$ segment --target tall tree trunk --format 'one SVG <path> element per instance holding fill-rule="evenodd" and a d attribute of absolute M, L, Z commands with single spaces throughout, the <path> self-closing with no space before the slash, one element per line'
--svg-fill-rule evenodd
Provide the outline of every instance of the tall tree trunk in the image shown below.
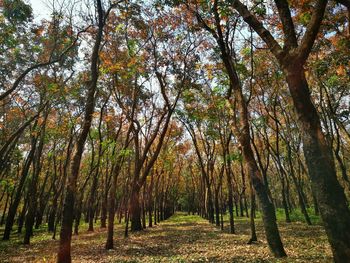
<path fill-rule="evenodd" d="M 232 171 L 230 165 L 231 165 L 226 155 L 226 150 L 224 155 L 226 162 L 225 168 L 227 184 L 228 192 L 228 205 L 229 215 L 230 229 L 230 233 L 233 234 L 235 233 L 234 219 L 233 206 L 233 194 L 232 175 Z"/>
<path fill-rule="evenodd" d="M 313 203 L 314 207 L 314 211 L 315 215 L 317 215 L 318 217 L 319 213 L 319 209 L 318 202 L 316 198 L 315 194 L 312 190 Z"/>
<path fill-rule="evenodd" d="M 49 171 L 50 167 L 48 167 L 44 180 L 44 181 L 41 187 L 39 198 L 39 204 L 36 213 L 35 229 L 38 229 L 42 223 L 43 221 L 44 214 L 48 203 L 47 201 L 50 191 L 51 193 L 52 186 L 49 190 L 48 193 L 45 193 L 45 189 L 47 184 L 48 177 L 49 177 L 50 173 Z"/>
<path fill-rule="evenodd" d="M 242 148 L 243 156 L 248 168 L 250 177 L 254 188 L 261 204 L 265 232 L 268 244 L 275 257 L 285 257 L 286 255 L 280 236 L 276 220 L 275 209 L 271 199 L 270 198 L 262 175 L 258 167 L 251 144 L 250 130 L 247 103 L 242 91 L 237 73 L 234 67 L 234 63 L 231 57 L 226 53 L 226 49 L 223 43 L 219 43 L 222 53 L 222 58 L 229 75 L 231 86 L 232 87 L 235 99 L 235 103 L 232 102 L 232 105 L 236 105 L 239 117 L 239 123 L 234 124 L 234 132 Z M 232 114 L 236 117 L 235 113 Z"/>
<path fill-rule="evenodd" d="M 78 235 L 79 233 L 79 227 L 81 219 L 82 213 L 82 207 L 83 203 L 84 195 L 83 191 L 81 191 L 80 195 L 78 195 L 76 199 L 77 199 L 77 204 L 75 205 L 74 218 L 74 235 Z"/>
<path fill-rule="evenodd" d="M 31 147 L 31 149 L 25 161 L 24 166 L 22 170 L 21 177 L 17 187 L 13 203 L 10 206 L 6 221 L 5 229 L 4 231 L 3 240 L 9 240 L 11 231 L 14 223 L 14 221 L 18 206 L 20 202 L 22 194 L 22 191 L 28 174 L 35 152 L 36 148 L 37 138 L 32 138 Z M 36 125 L 33 126 L 36 127 Z"/>
<path fill-rule="evenodd" d="M 149 216 L 148 222 L 148 226 L 151 227 L 152 227 L 152 223 L 153 209 L 152 211 L 153 205 L 153 197 L 152 192 L 153 190 L 154 176 L 152 172 L 151 176 L 151 180 L 150 185 L 148 189 L 148 218 Z"/>
<path fill-rule="evenodd" d="M 43 122 L 40 130 L 40 134 L 39 143 L 35 152 L 33 159 L 33 172 L 30 183 L 28 206 L 27 217 L 26 215 L 25 226 L 24 244 L 30 244 L 30 238 L 33 234 L 33 228 L 35 220 L 35 216 L 37 211 L 37 203 L 38 205 L 37 194 L 39 177 L 41 170 L 42 163 L 41 162 L 41 157 L 44 145 L 45 135 L 45 130 L 47 118 L 49 113 L 49 109 L 47 108 L 45 113 Z"/>
<path fill-rule="evenodd" d="M 5 202 L 5 206 L 4 207 L 2 216 L 0 222 L 0 226 L 1 226 L 3 225 L 5 221 L 5 217 L 7 209 L 8 203 L 9 203 L 10 195 L 11 194 L 7 193 Z"/>
<path fill-rule="evenodd" d="M 107 249 L 113 249 L 114 245 L 113 239 L 114 231 L 114 223 L 116 202 L 115 200 L 116 198 L 117 180 L 121 166 L 122 165 L 117 162 L 113 170 L 111 186 L 109 193 L 108 212 L 108 222 L 107 235 L 107 239 L 105 247 Z"/>
<path fill-rule="evenodd" d="M 54 230 L 56 216 L 56 212 L 58 207 L 58 195 L 56 199 L 56 197 L 54 197 L 52 206 L 50 210 L 48 221 L 48 230 L 49 232 L 53 232 Z"/>
<path fill-rule="evenodd" d="M 220 226 L 220 214 L 219 199 L 219 191 L 217 190 L 215 190 L 215 220 L 216 226 Z"/>
<path fill-rule="evenodd" d="M 74 216 L 74 205 L 77 183 L 81 160 L 87 136 L 91 125 L 94 109 L 95 94 L 96 92 L 98 76 L 98 62 L 100 46 L 102 41 L 104 22 L 105 18 L 101 0 L 96 0 L 97 11 L 98 15 L 98 28 L 91 58 L 91 70 L 90 68 L 91 77 L 87 92 L 84 114 L 84 119 L 81 132 L 76 143 L 76 151 L 71 164 L 71 172 L 68 179 L 63 210 L 61 231 L 60 232 L 60 241 L 57 259 L 58 263 L 71 263 L 71 244 L 72 228 Z"/>
<path fill-rule="evenodd" d="M 251 206 L 250 219 L 251 237 L 249 241 L 248 240 L 248 244 L 252 244 L 253 242 L 257 241 L 257 237 L 255 225 L 255 211 L 256 207 L 255 194 L 251 184 L 250 182 L 250 188 Z"/>
<path fill-rule="evenodd" d="M 281 178 L 282 190 L 281 188 L 282 204 L 284 209 L 285 215 L 285 219 L 287 223 L 290 223 L 291 221 L 289 211 L 289 207 L 288 207 L 286 195 L 285 182 L 284 178 Z M 283 176 L 282 174 L 281 177 Z"/>
<path fill-rule="evenodd" d="M 207 181 L 207 210 L 208 218 L 209 222 L 213 224 L 215 223 L 214 214 L 214 206 L 212 194 L 211 188 L 209 183 Z"/>
<path fill-rule="evenodd" d="M 130 200 L 130 204 L 131 222 L 131 231 L 140 231 L 142 230 L 141 217 L 141 211 L 139 194 L 139 190 L 137 187 L 133 186 L 133 188 L 131 192 Z"/>
<path fill-rule="evenodd" d="M 108 195 L 109 181 L 110 181 L 109 177 L 109 173 L 108 171 L 109 169 L 107 164 L 107 166 L 104 181 L 102 184 L 103 186 L 103 192 L 102 194 L 103 196 L 101 204 L 101 228 L 106 228 L 107 213 Z"/>
<path fill-rule="evenodd" d="M 302 135 L 304 154 L 307 165 L 313 191 L 315 194 L 319 207 L 320 212 L 329 241 L 331 245 L 335 261 L 338 262 L 346 262 L 343 260 L 350 257 L 350 213 L 344 191 L 337 179 L 334 161 L 331 147 L 327 142 L 321 128 L 320 119 L 311 99 L 303 68 L 293 67 L 286 69 L 287 77 L 287 81 L 293 100 L 298 115 L 298 119 L 302 131 Z"/>
<path fill-rule="evenodd" d="M 96 194 L 97 189 L 98 179 L 98 168 L 97 171 L 94 176 L 89 197 L 88 204 L 88 222 L 89 226 L 88 227 L 88 231 L 94 231 L 94 227 L 93 227 L 96 210 L 95 211 L 96 203 L 96 198 L 97 192 Z"/>
<path fill-rule="evenodd" d="M 18 226 L 17 233 L 22 233 L 22 229 L 24 224 L 26 212 L 27 212 L 28 200 L 29 199 L 25 197 L 23 203 L 24 203 L 23 206 L 22 210 L 18 218 Z"/>
<path fill-rule="evenodd" d="M 305 71 L 304 66 L 316 39 L 324 16 L 328 1 L 324 0 L 316 1 L 311 18 L 300 43 L 298 43 L 290 9 L 287 1 L 275 1 L 283 26 L 285 46 L 282 48 L 272 35 L 263 25 L 239 0 L 232 2 L 233 7 L 238 11 L 243 18 L 259 35 L 265 42 L 278 61 L 285 74 L 288 85 L 298 117 L 299 125 L 302 133 L 303 149 L 312 188 L 317 200 L 324 225 L 332 250 L 335 262 L 346 262 L 350 255 L 350 213 L 344 191 L 339 183 L 337 179 L 331 145 L 328 144 L 322 129 L 318 113 L 312 102 L 308 85 L 305 75 Z"/>
<path fill-rule="evenodd" d="M 146 208 L 145 204 L 146 200 L 146 185 L 145 183 L 143 187 L 142 202 L 142 226 L 144 230 L 146 227 Z"/>

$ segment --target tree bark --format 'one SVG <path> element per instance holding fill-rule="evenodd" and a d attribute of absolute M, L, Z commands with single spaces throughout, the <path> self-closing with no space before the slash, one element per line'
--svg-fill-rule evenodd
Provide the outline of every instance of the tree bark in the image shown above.
<path fill-rule="evenodd" d="M 111 186 L 109 194 L 108 218 L 107 237 L 107 239 L 105 247 L 107 249 L 113 249 L 114 245 L 113 237 L 114 233 L 114 223 L 116 203 L 116 199 L 117 179 L 120 171 L 121 165 L 122 160 L 119 160 L 119 157 L 114 167 L 113 172 Z"/>
<path fill-rule="evenodd" d="M 37 211 L 37 206 L 38 202 L 37 198 L 37 193 L 39 177 L 41 170 L 41 157 L 44 145 L 45 135 L 45 130 L 47 118 L 49 113 L 49 109 L 46 110 L 43 123 L 40 130 L 40 134 L 39 143 L 35 152 L 33 160 L 33 173 L 30 184 L 28 205 L 28 209 L 26 218 L 25 223 L 25 229 L 24 244 L 30 244 L 30 238 L 33 234 L 33 228 L 35 220 L 35 216 Z"/>
<path fill-rule="evenodd" d="M 13 203 L 10 206 L 8 214 L 6 219 L 6 223 L 3 238 L 3 240 L 9 240 L 11 232 L 18 206 L 22 195 L 22 191 L 33 159 L 35 152 L 36 148 L 37 138 L 32 138 L 31 147 L 31 149 L 25 161 L 24 166 L 22 170 L 21 177 L 17 187 Z M 36 127 L 36 124 L 33 126 Z"/>
<path fill-rule="evenodd" d="M 317 112 L 311 100 L 309 90 L 304 71 L 302 68 L 293 67 L 286 69 L 287 81 L 293 100 L 298 116 L 298 120 L 302 129 L 302 136 L 305 160 L 307 165 L 313 191 L 315 195 L 320 208 L 320 212 L 331 247 L 336 262 L 345 262 L 345 258 L 350 258 L 350 213 L 344 191 L 337 178 L 331 146 L 327 142 L 321 128 L 320 120 Z"/>
<path fill-rule="evenodd" d="M 130 200 L 130 204 L 131 222 L 131 231 L 135 232 L 136 231 L 140 231 L 142 230 L 141 217 L 141 211 L 139 193 L 140 190 L 136 187 L 134 186 L 131 192 Z"/>
<path fill-rule="evenodd" d="M 77 183 L 81 160 L 84 149 L 85 142 L 89 132 L 92 120 L 92 115 L 94 111 L 94 105 L 98 76 L 98 62 L 100 46 L 102 41 L 104 22 L 105 19 L 101 0 L 96 0 L 98 17 L 98 28 L 91 58 L 91 79 L 87 91 L 87 96 L 85 104 L 84 119 L 81 132 L 76 145 L 76 151 L 71 164 L 71 172 L 68 178 L 62 218 L 62 224 L 60 234 L 60 241 L 57 259 L 57 263 L 71 263 L 71 244 L 72 228 L 74 216 L 74 206 Z"/>

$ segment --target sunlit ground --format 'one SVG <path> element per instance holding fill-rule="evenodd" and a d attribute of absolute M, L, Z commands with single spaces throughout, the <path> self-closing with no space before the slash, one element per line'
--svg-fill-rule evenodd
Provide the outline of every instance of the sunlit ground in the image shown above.
<path fill-rule="evenodd" d="M 87 232 L 86 225 L 83 225 L 79 236 L 74 236 L 72 250 L 73 262 L 332 262 L 331 253 L 325 234 L 321 226 L 308 226 L 304 223 L 298 222 L 287 224 L 279 221 L 279 226 L 288 257 L 287 259 L 277 260 L 271 256 L 264 238 L 261 220 L 257 219 L 257 231 L 259 242 L 252 245 L 245 244 L 249 239 L 249 218 L 235 218 L 237 235 L 228 234 L 228 227 L 227 223 L 224 232 L 214 226 L 207 223 L 207 221 L 197 216 L 189 216 L 179 213 L 158 225 L 138 233 L 132 233 L 128 239 L 123 238 L 124 225 L 116 225 L 115 240 L 115 249 L 107 252 L 104 248 L 107 230 L 98 228 L 93 232 Z M 0 242 L 0 262 L 55 262 L 58 241 L 52 240 L 51 235 L 42 230 L 36 232 L 31 245 L 27 246 L 20 244 L 21 240 L 15 233 L 10 242 Z"/>

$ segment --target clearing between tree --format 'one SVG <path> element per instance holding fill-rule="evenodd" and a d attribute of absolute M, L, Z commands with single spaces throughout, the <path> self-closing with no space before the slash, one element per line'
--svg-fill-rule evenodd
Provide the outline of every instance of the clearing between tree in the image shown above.
<path fill-rule="evenodd" d="M 73 262 L 199 262 L 332 262 L 331 251 L 324 231 L 320 225 L 308 226 L 304 223 L 298 222 L 289 223 L 279 222 L 279 228 L 289 257 L 285 259 L 275 259 L 269 252 L 263 230 L 261 218 L 256 219 L 257 232 L 259 241 L 251 245 L 246 244 L 250 236 L 249 219 L 241 217 L 235 219 L 236 234 L 228 234 L 228 223 L 223 231 L 210 224 L 204 219 L 196 215 L 188 215 L 184 213 L 176 213 L 175 215 L 158 225 L 137 233 L 133 233 L 127 238 L 123 238 L 124 224 L 116 224 L 115 249 L 108 251 L 104 249 L 106 234 L 106 229 L 97 229 L 93 232 L 88 232 L 86 223 L 82 226 L 81 233 L 77 236 L 73 236 L 72 247 Z M 1 262 L 55 262 L 58 246 L 58 240 L 52 240 L 50 234 L 40 230 L 33 238 L 32 244 L 28 246 L 20 243 L 21 239 L 15 234 L 9 243 L 3 243 L 0 249 Z"/>

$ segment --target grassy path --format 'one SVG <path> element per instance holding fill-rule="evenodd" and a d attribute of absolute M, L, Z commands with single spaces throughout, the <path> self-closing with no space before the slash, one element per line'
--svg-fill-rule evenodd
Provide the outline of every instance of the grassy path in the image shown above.
<path fill-rule="evenodd" d="M 279 224 L 284 243 L 289 257 L 282 260 L 277 260 L 271 257 L 263 235 L 261 221 L 257 220 L 257 227 L 258 237 L 260 241 L 252 245 L 246 245 L 249 235 L 249 224 L 246 218 L 236 218 L 236 225 L 237 235 L 228 234 L 227 229 L 223 232 L 211 225 L 198 216 L 188 216 L 184 214 L 178 214 L 154 227 L 138 233 L 132 233 L 128 239 L 123 238 L 123 229 L 121 225 L 116 226 L 116 235 L 115 250 L 107 251 L 104 248 L 106 234 L 105 230 L 98 229 L 94 232 L 87 232 L 85 228 L 80 235 L 73 238 L 73 262 L 80 262 L 179 262 L 332 262 L 331 253 L 321 226 L 313 226 L 309 227 L 302 223 Z M 50 235 L 43 233 L 37 235 L 30 246 L 20 245 L 16 239 L 10 243 L 0 245 L 0 262 L 55 262 L 55 257 L 58 242 L 50 239 Z"/>

